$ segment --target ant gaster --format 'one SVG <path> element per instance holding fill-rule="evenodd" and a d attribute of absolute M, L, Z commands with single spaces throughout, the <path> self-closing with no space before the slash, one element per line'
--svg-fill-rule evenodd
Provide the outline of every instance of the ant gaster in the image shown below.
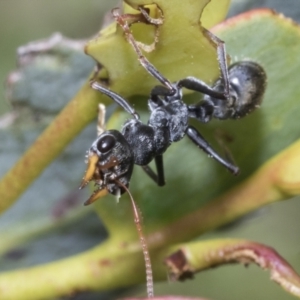
<path fill-rule="evenodd" d="M 123 125 L 121 132 L 116 130 L 109 130 L 101 132 L 88 151 L 88 166 L 87 171 L 83 179 L 81 187 L 86 186 L 92 179 L 96 183 L 97 189 L 85 203 L 87 205 L 99 198 L 103 189 L 114 195 L 119 195 L 125 192 L 124 186 L 129 186 L 134 164 L 142 166 L 145 172 L 160 186 L 165 185 L 163 162 L 163 154 L 172 143 L 181 140 L 185 135 L 198 147 L 225 167 L 234 174 L 239 173 L 239 168 L 232 162 L 221 157 L 209 144 L 196 128 L 189 124 L 189 119 L 194 118 L 203 123 L 209 122 L 213 118 L 222 119 L 237 119 L 242 118 L 260 106 L 266 86 L 266 75 L 262 67 L 256 63 L 248 61 L 239 62 L 234 64 L 227 70 L 225 43 L 208 31 L 205 31 L 207 35 L 217 46 L 218 59 L 221 73 L 220 77 L 212 87 L 195 77 L 188 77 L 171 84 L 147 59 L 142 53 L 131 32 L 125 16 L 114 10 L 113 14 L 117 22 L 124 32 L 126 38 L 137 54 L 139 61 L 144 68 L 162 84 L 153 88 L 148 101 L 150 116 L 147 124 L 142 123 L 137 112 L 124 98 L 93 80 L 91 84 L 92 88 L 108 96 L 133 117 Z M 204 97 L 200 102 L 188 106 L 183 100 L 182 92 L 183 88 L 202 93 Z M 156 166 L 157 174 L 147 165 L 154 159 Z"/>

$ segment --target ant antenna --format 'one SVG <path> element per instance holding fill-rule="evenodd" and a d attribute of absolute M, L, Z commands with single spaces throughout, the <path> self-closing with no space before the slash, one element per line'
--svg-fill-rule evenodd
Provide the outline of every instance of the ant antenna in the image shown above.
<path fill-rule="evenodd" d="M 138 56 L 138 60 L 139 60 L 141 65 L 154 77 L 170 90 L 171 94 L 175 93 L 176 91 L 172 85 L 172 83 L 159 72 L 142 53 L 138 45 L 133 36 L 128 24 L 125 20 L 125 17 L 119 14 L 118 8 L 116 8 L 112 10 L 112 14 L 116 21 L 122 28 L 125 34 L 127 41 L 131 44 Z"/>
<path fill-rule="evenodd" d="M 124 184 L 117 180 L 115 180 L 118 185 L 125 189 L 129 196 L 131 200 L 133 211 L 134 216 L 134 220 L 139 236 L 140 241 L 142 248 L 145 263 L 146 275 L 147 297 L 149 298 L 153 298 L 154 296 L 154 292 L 153 275 L 151 262 L 149 253 L 148 248 L 145 237 L 142 230 L 140 213 L 131 193 L 127 187 Z"/>

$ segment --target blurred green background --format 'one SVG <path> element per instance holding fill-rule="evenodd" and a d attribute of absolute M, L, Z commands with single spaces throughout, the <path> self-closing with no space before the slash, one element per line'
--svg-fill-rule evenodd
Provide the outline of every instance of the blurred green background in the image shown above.
<path fill-rule="evenodd" d="M 117 1 L 99 0 L 16 0 L 0 0 L 0 82 L 0 113 L 10 110 L 10 106 L 5 97 L 4 81 L 8 73 L 16 67 L 16 48 L 29 42 L 48 37 L 54 32 L 60 32 L 67 37 L 77 39 L 86 38 L 93 35 L 101 26 L 103 13 L 116 6 Z M 240 266 L 228 266 L 204 272 L 198 275 L 195 280 L 182 283 L 171 283 L 155 284 L 156 294 L 180 294 L 206 297 L 217 300 L 241 299 L 245 300 L 256 299 L 266 299 L 283 300 L 294 299 L 275 284 L 270 282 L 268 273 L 253 266 L 247 269 Z M 300 203 L 299 199 L 295 199 L 265 208 L 242 220 L 238 226 L 229 226 L 218 231 L 201 237 L 201 238 L 222 237 L 244 238 L 264 243 L 273 247 L 281 254 L 300 272 Z M 232 8 L 229 15 L 233 15 L 252 8 L 261 6 L 273 8 L 296 20 L 300 21 L 300 0 L 277 1 L 235 0 L 232 4 Z M 109 293 L 100 295 L 91 294 L 79 295 L 71 299 L 114 299 L 118 296 Z M 91 227 L 86 228 L 84 220 L 76 228 L 72 227 L 70 231 L 81 231 L 84 239 L 86 229 L 91 231 Z M 121 291 L 120 295 L 131 294 L 144 294 L 145 286 L 134 292 Z M 98 226 L 96 221 L 90 226 Z M 89 220 L 96 217 L 89 215 Z M 98 243 L 95 238 L 92 244 Z"/>

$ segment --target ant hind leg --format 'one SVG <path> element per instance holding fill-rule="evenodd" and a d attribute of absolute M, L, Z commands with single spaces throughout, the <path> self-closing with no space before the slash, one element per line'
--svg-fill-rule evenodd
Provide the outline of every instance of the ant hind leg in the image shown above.
<path fill-rule="evenodd" d="M 222 80 L 224 85 L 224 89 L 223 93 L 226 99 L 228 99 L 230 95 L 230 86 L 228 70 L 226 54 L 226 50 L 224 41 L 223 41 L 212 33 L 206 29 L 202 28 L 204 29 L 204 33 L 217 45 L 217 55 L 221 76 L 220 76 Z"/>
<path fill-rule="evenodd" d="M 227 160 L 221 157 L 209 144 L 204 138 L 194 127 L 190 126 L 187 127 L 186 133 L 187 135 L 191 140 L 193 142 L 201 149 L 206 153 L 213 158 L 222 165 L 235 175 L 239 174 L 239 169 L 231 160 Z"/>

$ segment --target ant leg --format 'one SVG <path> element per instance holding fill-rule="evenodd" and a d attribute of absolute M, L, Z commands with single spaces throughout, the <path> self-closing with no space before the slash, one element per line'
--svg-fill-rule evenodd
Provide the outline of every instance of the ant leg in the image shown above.
<path fill-rule="evenodd" d="M 204 28 L 203 27 L 204 32 L 217 46 L 217 56 L 221 75 L 220 77 L 223 83 L 224 87 L 224 91 L 222 92 L 216 91 L 212 88 L 202 81 L 194 77 L 188 77 L 177 82 L 177 86 L 197 91 L 215 98 L 225 100 L 229 99 L 230 93 L 230 85 L 228 69 L 226 58 L 226 54 L 225 43 L 220 39 L 212 33 Z"/>
<path fill-rule="evenodd" d="M 190 118 L 194 118 L 201 122 L 206 123 L 210 121 L 212 119 L 214 108 L 213 104 L 207 101 L 201 101 L 198 103 L 193 105 L 189 105 L 188 108 L 188 115 Z"/>
<path fill-rule="evenodd" d="M 166 105 L 161 97 L 170 96 L 169 91 L 166 87 L 162 86 L 155 86 L 151 91 L 149 100 L 148 101 L 148 106 L 150 110 L 151 111 L 155 110 L 158 107 Z"/>
<path fill-rule="evenodd" d="M 162 186 L 165 185 L 164 169 L 163 162 L 163 157 L 162 155 L 158 155 L 155 157 L 155 161 L 157 172 L 157 182 L 158 186 Z"/>
<path fill-rule="evenodd" d="M 162 186 L 165 185 L 164 171 L 163 162 L 163 156 L 161 155 L 159 155 L 155 157 L 155 162 L 157 171 L 157 175 L 148 165 L 141 166 L 143 169 L 147 174 L 158 186 Z"/>
<path fill-rule="evenodd" d="M 98 107 L 98 111 L 97 128 L 97 136 L 98 136 L 103 133 L 106 129 L 105 125 L 105 121 L 106 109 L 104 105 L 103 104 L 99 104 Z"/>
<path fill-rule="evenodd" d="M 141 166 L 142 168 L 149 177 L 156 183 L 157 183 L 157 174 L 147 165 L 143 165 Z"/>
<path fill-rule="evenodd" d="M 214 135 L 216 140 L 222 149 L 223 149 L 225 158 L 226 160 L 232 162 L 230 163 L 235 164 L 234 158 L 230 150 L 227 145 L 229 143 L 233 141 L 233 137 L 231 136 L 227 133 L 225 132 L 220 129 L 216 131 Z"/>
<path fill-rule="evenodd" d="M 236 176 L 239 172 L 239 168 L 230 161 L 228 161 L 224 159 L 217 153 L 213 149 L 200 133 L 193 127 L 189 125 L 186 131 L 187 136 L 201 149 L 225 167 L 232 173 Z"/>
<path fill-rule="evenodd" d="M 109 97 L 125 110 L 128 113 L 132 115 L 135 119 L 139 120 L 139 116 L 137 112 L 135 110 L 126 100 L 116 93 L 106 88 L 101 85 L 96 81 L 92 81 L 91 83 L 91 87 L 96 90 L 101 92 Z"/>
<path fill-rule="evenodd" d="M 146 70 L 149 73 L 159 81 L 170 90 L 170 94 L 175 92 L 175 90 L 170 81 L 166 78 L 154 67 L 142 53 L 138 45 L 133 36 L 128 24 L 125 19 L 127 19 L 118 13 L 120 12 L 113 10 L 112 13 L 116 21 L 123 30 L 125 34 L 127 40 L 132 46 L 134 50 L 138 56 L 138 59 L 140 63 Z"/>
<path fill-rule="evenodd" d="M 96 79 L 98 74 L 102 68 L 102 65 L 99 63 L 97 63 L 94 70 L 92 77 L 90 81 L 90 86 L 95 90 L 97 90 L 111 98 L 114 101 L 120 106 L 127 112 L 132 115 L 135 119 L 139 120 L 139 116 L 137 112 L 134 109 L 126 100 L 116 93 L 115 93 L 101 85 L 100 84 Z M 100 118 L 99 114 L 103 114 L 103 120 L 105 120 L 105 107 L 100 107 L 100 103 L 99 105 L 98 112 L 98 124 L 97 129 L 101 131 L 101 128 L 104 128 L 104 123 L 100 123 Z M 99 127 L 99 124 L 103 124 L 101 125 Z M 99 136 L 99 132 L 98 130 L 98 134 Z"/>
<path fill-rule="evenodd" d="M 221 78 L 223 81 L 224 87 L 224 91 L 223 93 L 226 99 L 228 99 L 230 95 L 229 85 L 229 78 L 227 62 L 226 55 L 226 50 L 224 41 L 223 41 L 211 32 L 204 28 L 203 27 L 204 32 L 217 46 L 217 54 L 219 66 L 221 74 Z"/>
<path fill-rule="evenodd" d="M 210 96 L 214 98 L 225 100 L 227 99 L 225 95 L 222 93 L 215 90 L 204 82 L 200 80 L 197 78 L 189 76 L 188 78 L 182 79 L 177 82 L 177 87 L 182 88 L 182 87 L 202 93 Z"/>

